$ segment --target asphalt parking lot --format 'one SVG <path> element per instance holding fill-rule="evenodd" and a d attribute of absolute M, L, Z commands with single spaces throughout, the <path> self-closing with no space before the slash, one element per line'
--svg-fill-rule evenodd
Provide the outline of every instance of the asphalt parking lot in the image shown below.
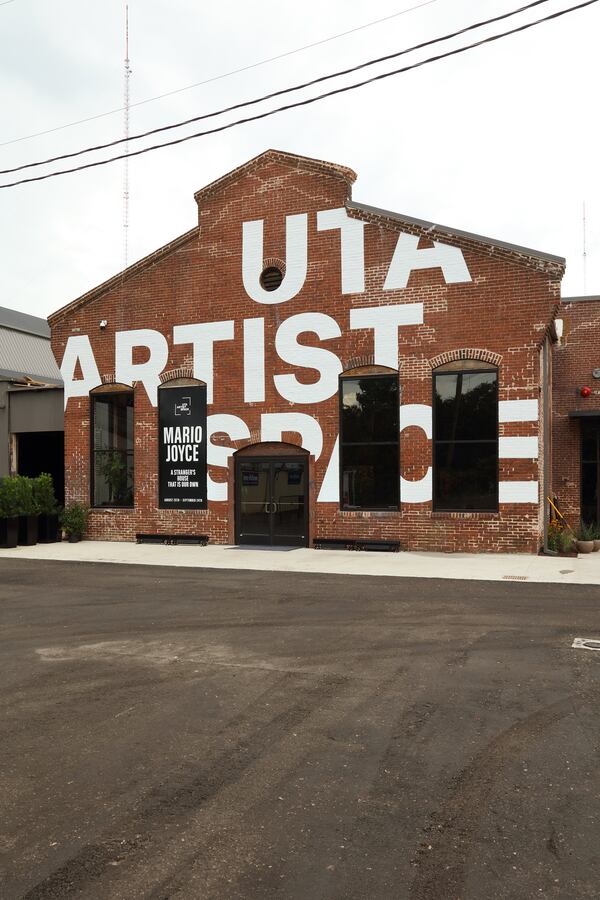
<path fill-rule="evenodd" d="M 600 653 L 570 648 L 574 637 L 600 637 L 599 587 L 232 571 L 0 559 L 2 817 L 0 823 L 3 900 L 42 900 L 74 897 L 98 900 L 218 900 L 278 898 L 289 900 L 509 900 L 598 898 L 600 889 Z"/>

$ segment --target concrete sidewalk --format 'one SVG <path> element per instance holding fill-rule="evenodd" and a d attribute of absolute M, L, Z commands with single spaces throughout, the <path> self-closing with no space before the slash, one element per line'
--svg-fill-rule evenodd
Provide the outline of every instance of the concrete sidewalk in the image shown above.
<path fill-rule="evenodd" d="M 268 548 L 210 545 L 203 547 L 195 546 L 139 545 L 128 542 L 109 542 L 83 541 L 79 543 L 38 544 L 32 547 L 19 547 L 13 550 L 0 549 L 0 577 L 3 558 L 132 564 L 241 570 L 318 573 L 327 574 L 415 577 L 495 581 L 510 580 L 543 583 L 586 584 L 600 584 L 600 553 L 581 555 L 577 558 L 500 554 L 456 554 L 413 552 L 389 553 L 334 550 L 314 550 L 302 548 Z"/>

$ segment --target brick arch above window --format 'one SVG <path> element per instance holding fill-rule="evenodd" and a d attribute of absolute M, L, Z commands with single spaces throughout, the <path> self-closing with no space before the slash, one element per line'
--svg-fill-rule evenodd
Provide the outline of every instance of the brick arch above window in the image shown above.
<path fill-rule="evenodd" d="M 102 375 L 101 378 L 101 384 L 90 390 L 90 395 L 113 393 L 133 393 L 134 385 L 131 385 L 115 381 L 113 376 Z"/>
<path fill-rule="evenodd" d="M 461 349 L 450 350 L 436 356 L 428 361 L 431 368 L 436 369 L 441 366 L 449 363 L 463 361 L 478 361 L 499 367 L 502 361 L 502 355 L 491 351 L 479 348 L 459 348 Z"/>
<path fill-rule="evenodd" d="M 199 380 L 194 378 L 193 370 L 192 366 L 182 366 L 174 369 L 164 371 L 159 377 L 161 385 L 176 379 L 193 379 L 195 383 Z"/>

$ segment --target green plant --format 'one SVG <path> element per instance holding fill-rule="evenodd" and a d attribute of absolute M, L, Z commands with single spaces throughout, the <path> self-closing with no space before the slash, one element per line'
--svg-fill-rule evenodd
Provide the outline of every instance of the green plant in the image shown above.
<path fill-rule="evenodd" d="M 109 488 L 109 502 L 122 503 L 126 503 L 130 502 L 131 496 L 131 489 L 128 490 L 128 477 L 127 464 L 122 455 L 119 451 L 113 450 L 111 451 L 106 451 L 107 455 L 105 460 L 101 467 L 101 472 L 108 484 Z"/>
<path fill-rule="evenodd" d="M 565 553 L 573 552 L 575 539 L 571 530 L 566 528 L 560 530 L 558 534 L 558 551 Z"/>
<path fill-rule="evenodd" d="M 559 545 L 562 529 L 555 524 L 551 522 L 548 528 L 548 535 L 547 539 L 548 549 L 555 552 L 558 552 L 560 548 Z"/>
<path fill-rule="evenodd" d="M 33 493 L 38 509 L 41 514 L 49 515 L 56 514 L 58 510 L 58 504 L 54 492 L 53 480 L 51 475 L 47 473 L 42 473 L 33 479 Z"/>
<path fill-rule="evenodd" d="M 36 515 L 39 511 L 37 505 L 34 495 L 33 488 L 33 479 L 25 476 L 18 475 L 14 476 L 16 482 L 19 507 L 19 515 L 24 516 Z"/>
<path fill-rule="evenodd" d="M 15 477 L 6 477 L 0 480 L 0 517 L 5 518 L 17 517 L 20 513 L 19 496 L 19 489 L 17 481 Z"/>
<path fill-rule="evenodd" d="M 582 520 L 577 530 L 576 535 L 577 540 L 582 541 L 593 541 L 595 533 L 596 527 L 594 523 L 587 524 Z"/>
<path fill-rule="evenodd" d="M 82 505 L 77 503 L 72 503 L 63 510 L 60 518 L 61 524 L 67 535 L 83 535 L 86 526 L 87 518 L 89 511 L 88 507 Z"/>

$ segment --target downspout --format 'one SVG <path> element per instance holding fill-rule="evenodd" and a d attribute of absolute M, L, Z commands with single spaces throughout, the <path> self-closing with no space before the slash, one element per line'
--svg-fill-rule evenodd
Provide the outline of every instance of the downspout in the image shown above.
<path fill-rule="evenodd" d="M 550 452 L 548 394 L 548 365 L 549 339 L 546 335 L 542 349 L 542 368 L 543 434 L 544 461 L 543 470 L 543 551 L 545 555 L 557 555 L 556 551 L 550 550 L 548 546 L 549 506 L 547 498 L 549 489 L 550 473 Z"/>

